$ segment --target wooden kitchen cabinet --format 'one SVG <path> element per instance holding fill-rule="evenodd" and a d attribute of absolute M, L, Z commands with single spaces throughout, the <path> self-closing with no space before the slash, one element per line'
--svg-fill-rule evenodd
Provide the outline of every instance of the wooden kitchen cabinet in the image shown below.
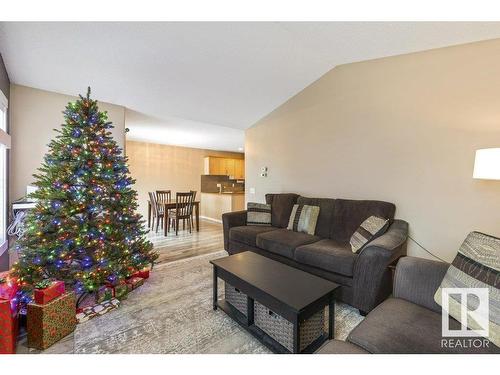
<path fill-rule="evenodd" d="M 210 157 L 205 157 L 205 162 L 204 173 L 211 175 L 226 175 L 230 177 L 236 179 L 244 179 L 244 159 L 239 159 L 216 157 L 208 156 Z"/>

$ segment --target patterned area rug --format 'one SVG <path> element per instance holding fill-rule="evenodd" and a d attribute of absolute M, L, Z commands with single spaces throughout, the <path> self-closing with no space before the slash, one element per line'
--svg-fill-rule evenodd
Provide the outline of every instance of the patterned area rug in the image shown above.
<path fill-rule="evenodd" d="M 148 281 L 140 288 L 129 295 L 120 308 L 100 317 L 78 325 L 74 335 L 74 353 L 269 353 L 268 349 L 255 339 L 222 311 L 213 311 L 211 304 L 212 282 L 212 270 L 209 260 L 228 255 L 224 252 L 216 253 L 159 265 Z M 363 319 L 354 308 L 344 304 L 336 304 L 336 338 L 344 339 L 353 328 Z"/>

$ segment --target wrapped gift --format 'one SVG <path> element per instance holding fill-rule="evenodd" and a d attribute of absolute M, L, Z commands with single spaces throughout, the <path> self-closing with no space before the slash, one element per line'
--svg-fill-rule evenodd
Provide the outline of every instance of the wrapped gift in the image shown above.
<path fill-rule="evenodd" d="M 120 281 L 117 285 L 113 285 L 109 284 L 105 286 L 111 288 L 113 292 L 112 295 L 113 298 L 121 299 L 125 299 L 127 294 L 128 294 L 129 290 L 128 284 L 124 281 Z"/>
<path fill-rule="evenodd" d="M 100 287 L 97 293 L 97 303 L 102 303 L 103 301 L 107 301 L 112 299 L 115 295 L 114 287 L 110 286 L 106 285 L 107 286 Z"/>
<path fill-rule="evenodd" d="M 150 275 L 150 270 L 146 268 L 144 269 L 139 271 L 133 274 L 132 277 L 139 277 L 143 279 L 148 279 Z"/>
<path fill-rule="evenodd" d="M 76 316 L 78 323 L 82 323 L 91 319 L 97 316 L 103 315 L 107 313 L 112 310 L 116 309 L 120 305 L 120 301 L 116 298 L 112 298 L 111 300 L 101 302 L 101 303 L 91 306 L 89 306 L 83 309 Z"/>
<path fill-rule="evenodd" d="M 12 277 L 9 272 L 2 272 L 0 275 L 0 299 L 11 300 L 14 298 L 19 289 L 18 283 L 16 278 Z"/>
<path fill-rule="evenodd" d="M 16 349 L 18 332 L 18 316 L 17 305 L 15 301 L 4 299 L 0 299 L 0 354 L 11 354 L 15 353 Z"/>
<path fill-rule="evenodd" d="M 128 279 L 126 281 L 130 291 L 135 289 L 144 284 L 144 279 L 140 277 L 132 277 Z"/>
<path fill-rule="evenodd" d="M 44 350 L 74 331 L 76 326 L 76 298 L 74 292 L 68 292 L 45 304 L 40 304 L 32 303 L 28 304 L 27 319 L 27 341 L 28 347 L 32 347 L 40 350 Z"/>
<path fill-rule="evenodd" d="M 127 294 L 129 290 L 126 282 L 121 282 L 120 284 L 113 286 L 114 292 L 114 297 L 120 300 L 123 299 L 125 299 Z"/>
<path fill-rule="evenodd" d="M 35 303 L 40 305 L 45 304 L 51 301 L 65 293 L 65 285 L 63 281 L 48 281 L 44 281 L 35 285 L 34 296 Z"/>

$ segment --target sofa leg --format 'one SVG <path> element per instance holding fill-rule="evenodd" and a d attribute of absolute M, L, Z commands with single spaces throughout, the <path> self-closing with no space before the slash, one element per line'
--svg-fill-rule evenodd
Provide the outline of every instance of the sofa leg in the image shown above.
<path fill-rule="evenodd" d="M 368 315 L 368 313 L 362 310 L 359 310 L 359 314 L 364 317 Z"/>

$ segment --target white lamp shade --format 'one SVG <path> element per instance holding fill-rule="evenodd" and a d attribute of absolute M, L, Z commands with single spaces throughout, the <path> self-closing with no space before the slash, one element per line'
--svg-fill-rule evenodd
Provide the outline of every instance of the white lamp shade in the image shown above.
<path fill-rule="evenodd" d="M 476 151 L 475 157 L 475 161 L 473 174 L 473 178 L 477 179 L 481 179 L 500 180 L 500 148 L 490 148 L 488 149 L 480 149 Z"/>

